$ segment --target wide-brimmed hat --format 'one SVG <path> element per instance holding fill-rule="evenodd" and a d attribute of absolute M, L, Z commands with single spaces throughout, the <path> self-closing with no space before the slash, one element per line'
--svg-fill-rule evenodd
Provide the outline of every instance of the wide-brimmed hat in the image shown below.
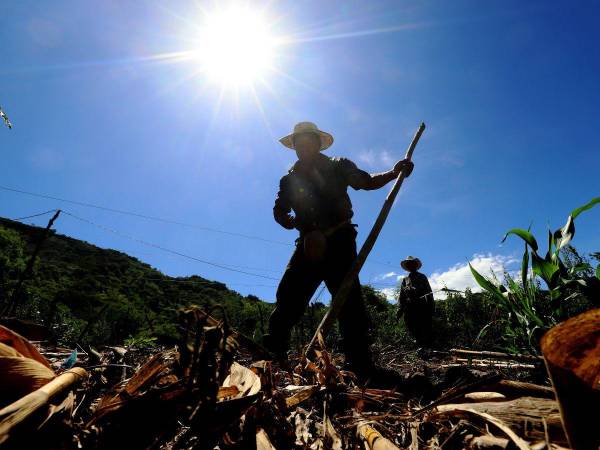
<path fill-rule="evenodd" d="M 407 258 L 402 261 L 401 262 L 401 267 L 406 270 L 409 271 L 408 265 L 412 264 L 416 264 L 416 270 L 420 269 L 422 265 L 422 263 L 419 258 L 416 258 L 412 256 L 408 256 Z"/>
<path fill-rule="evenodd" d="M 294 136 L 298 134 L 307 133 L 313 133 L 319 136 L 321 143 L 320 152 L 326 149 L 332 145 L 334 140 L 332 135 L 328 133 L 318 129 L 317 125 L 311 122 L 300 122 L 295 125 L 292 133 L 280 139 L 280 142 L 285 146 L 291 149 L 294 149 L 293 140 Z"/>

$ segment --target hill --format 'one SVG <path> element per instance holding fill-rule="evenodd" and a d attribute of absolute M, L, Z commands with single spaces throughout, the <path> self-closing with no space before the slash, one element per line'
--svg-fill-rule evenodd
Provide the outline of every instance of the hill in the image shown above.
<path fill-rule="evenodd" d="M 222 304 L 233 325 L 249 336 L 261 332 L 261 316 L 267 318 L 272 306 L 253 296 L 244 296 L 228 288 L 225 284 L 196 276 L 175 278 L 166 275 L 136 258 L 115 250 L 100 248 L 89 243 L 59 234 L 52 230 L 43 245 L 34 268 L 34 276 L 24 284 L 24 297 L 19 306 L 19 317 L 27 317 L 49 326 L 65 341 L 104 343 L 120 343 L 129 338 L 145 340 L 153 337 L 167 343 L 176 336 L 176 317 L 179 309 L 191 304 L 199 305 L 210 310 L 217 304 Z M 0 218 L 0 301 L 6 301 L 44 229 Z"/>

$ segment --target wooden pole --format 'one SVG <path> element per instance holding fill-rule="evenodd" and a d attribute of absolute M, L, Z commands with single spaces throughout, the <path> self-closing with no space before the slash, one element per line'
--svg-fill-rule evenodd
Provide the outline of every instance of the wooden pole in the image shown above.
<path fill-rule="evenodd" d="M 491 351 L 479 351 L 464 349 L 456 349 L 454 348 L 448 351 L 453 354 L 459 355 L 466 358 L 477 358 L 479 359 L 487 357 L 491 359 L 507 359 L 511 360 L 520 361 L 543 362 L 543 358 L 540 356 L 531 355 L 513 354 Z"/>
<path fill-rule="evenodd" d="M 58 209 L 49 221 L 46 227 L 42 232 L 39 237 L 33 252 L 29 260 L 25 269 L 22 273 L 8 303 L 5 308 L 2 315 L 10 316 L 15 314 L 17 306 L 21 299 L 22 290 L 24 281 L 25 281 L 31 277 L 36 259 L 41 249 L 43 243 L 47 237 L 52 226 L 62 211 Z"/>
<path fill-rule="evenodd" d="M 388 195 L 376 220 L 352 267 L 345 277 L 333 299 L 332 299 L 329 311 L 324 316 L 307 348 L 306 353 L 310 353 L 318 339 L 319 334 L 325 337 L 341 311 L 352 288 L 354 282 L 374 245 L 393 205 L 395 199 L 405 178 L 405 172 L 401 171 Z M 425 124 L 421 123 L 406 153 L 405 159 L 411 160 L 413 152 L 425 128 Z"/>

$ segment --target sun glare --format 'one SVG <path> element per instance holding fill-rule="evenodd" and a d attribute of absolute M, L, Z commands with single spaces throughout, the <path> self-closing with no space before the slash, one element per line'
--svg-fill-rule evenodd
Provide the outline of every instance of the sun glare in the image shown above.
<path fill-rule="evenodd" d="M 275 39 L 269 32 L 269 24 L 262 13 L 253 9 L 249 6 L 237 5 L 207 13 L 201 27 L 200 45 L 198 49 L 198 57 L 202 72 L 210 79 L 227 87 L 234 87 L 250 84 L 265 76 L 273 61 Z"/>

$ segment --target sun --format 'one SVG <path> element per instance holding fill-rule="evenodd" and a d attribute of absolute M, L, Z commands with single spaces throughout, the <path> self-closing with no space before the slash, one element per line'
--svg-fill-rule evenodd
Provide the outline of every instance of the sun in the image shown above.
<path fill-rule="evenodd" d="M 263 11 L 254 9 L 249 5 L 231 5 L 205 14 L 201 26 L 199 45 L 197 51 L 197 59 L 200 65 L 201 72 L 205 74 L 207 78 L 226 87 L 238 87 L 244 85 L 251 85 L 259 79 L 264 79 L 272 65 L 277 41 L 275 37 L 270 34 L 270 25 Z"/>

